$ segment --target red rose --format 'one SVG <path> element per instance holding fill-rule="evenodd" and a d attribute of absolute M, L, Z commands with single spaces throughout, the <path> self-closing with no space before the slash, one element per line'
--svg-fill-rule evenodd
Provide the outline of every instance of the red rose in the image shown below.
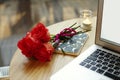
<path fill-rule="evenodd" d="M 18 42 L 17 46 L 18 46 L 22 53 L 23 54 L 27 57 L 33 57 L 39 60 L 40 61 L 44 62 L 45 61 L 50 61 L 52 54 L 54 50 L 53 46 L 49 43 L 50 37 L 49 33 L 45 26 L 43 24 L 39 23 L 38 22 L 37 26 L 36 26 L 29 32 L 28 32 L 24 38 Z"/>
<path fill-rule="evenodd" d="M 31 35 L 34 39 L 40 40 L 42 42 L 48 42 L 50 39 L 50 35 L 47 28 L 43 25 L 43 24 L 39 23 L 35 26 L 37 27 L 35 27 L 30 31 Z"/>
<path fill-rule="evenodd" d="M 54 50 L 53 46 L 48 42 L 49 43 L 44 43 L 42 47 L 40 49 L 37 54 L 34 55 L 34 57 L 40 61 L 45 62 L 46 61 L 50 61 L 52 56 L 52 54 Z"/>
<path fill-rule="evenodd" d="M 21 50 L 23 54 L 27 57 L 31 57 L 35 54 L 34 53 L 38 52 L 36 51 L 39 50 L 42 46 L 43 44 L 39 41 L 36 40 L 32 38 L 30 34 L 27 34 L 23 39 L 18 42 L 18 46 Z"/>

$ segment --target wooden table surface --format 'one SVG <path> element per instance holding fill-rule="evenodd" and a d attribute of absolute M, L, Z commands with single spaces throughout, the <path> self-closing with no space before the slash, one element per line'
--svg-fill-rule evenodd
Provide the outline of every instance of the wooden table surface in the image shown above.
<path fill-rule="evenodd" d="M 47 62 L 43 63 L 36 60 L 32 60 L 28 59 L 23 55 L 22 55 L 20 50 L 18 49 L 15 53 L 15 54 L 12 59 L 10 66 L 10 80 L 49 80 L 51 75 L 53 74 L 63 67 L 75 58 L 74 56 L 65 55 L 59 54 L 54 53 L 50 62 Z M 61 22 L 48 26 L 49 32 L 53 34 L 59 33 L 58 32 L 66 27 L 68 27 L 76 22 L 79 24 L 77 25 L 81 24 L 79 18 L 75 18 L 77 19 L 73 19 Z M 96 21 L 96 17 L 93 17 L 93 19 L 92 30 L 86 33 L 90 36 L 89 37 L 84 46 L 81 52 L 82 52 L 92 45 L 94 42 L 95 33 Z"/>

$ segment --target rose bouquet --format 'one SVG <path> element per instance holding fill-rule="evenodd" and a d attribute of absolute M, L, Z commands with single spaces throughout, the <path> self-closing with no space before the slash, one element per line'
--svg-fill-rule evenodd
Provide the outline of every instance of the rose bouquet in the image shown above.
<path fill-rule="evenodd" d="M 21 50 L 22 54 L 29 58 L 33 57 L 34 58 L 38 60 L 43 62 L 48 61 L 52 60 L 51 59 L 52 54 L 54 50 L 54 49 L 50 42 L 49 43 L 50 39 L 50 35 L 47 28 L 41 23 L 38 23 L 31 31 L 27 33 L 25 37 L 19 41 L 17 45 L 20 50 Z"/>
<path fill-rule="evenodd" d="M 76 23 L 69 27 L 64 29 L 59 33 L 55 35 L 52 35 L 52 37 L 48 31 L 48 29 L 41 23 L 39 23 L 34 27 L 33 27 L 31 31 L 27 32 L 27 34 L 20 40 L 19 40 L 17 45 L 20 50 L 21 50 L 22 54 L 29 58 L 34 58 L 38 60 L 43 62 L 50 61 L 53 53 L 55 50 L 56 49 L 57 49 L 60 43 L 63 43 L 67 41 L 73 37 L 75 35 L 80 33 L 84 33 L 82 31 L 78 31 L 78 32 L 75 30 L 81 26 L 75 27 L 73 27 Z M 65 53 L 63 49 L 61 47 L 61 51 L 64 53 Z"/>

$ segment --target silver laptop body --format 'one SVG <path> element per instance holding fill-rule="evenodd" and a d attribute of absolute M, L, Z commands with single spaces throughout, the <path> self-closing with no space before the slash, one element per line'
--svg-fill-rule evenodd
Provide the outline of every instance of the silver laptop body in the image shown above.
<path fill-rule="evenodd" d="M 4 78 L 8 78 L 9 76 L 9 66 L 3 66 L 5 67 L 0 67 L 0 79 Z"/>
<path fill-rule="evenodd" d="M 119 29 L 120 30 L 120 10 L 119 11 L 120 4 L 120 0 L 98 0 L 98 6 L 97 23 L 96 36 L 95 40 L 95 44 L 93 45 L 84 52 L 80 54 L 80 55 L 71 62 L 57 72 L 53 75 L 51 76 L 50 80 L 120 80 L 120 39 L 119 37 L 120 33 Z"/>

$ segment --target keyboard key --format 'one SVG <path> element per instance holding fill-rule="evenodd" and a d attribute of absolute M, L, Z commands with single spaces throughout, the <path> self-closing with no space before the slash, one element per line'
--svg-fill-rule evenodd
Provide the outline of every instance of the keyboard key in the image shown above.
<path fill-rule="evenodd" d="M 103 70 L 107 70 L 109 68 L 105 66 L 102 67 Z"/>
<path fill-rule="evenodd" d="M 97 49 L 94 53 L 98 54 L 98 53 L 102 51 L 99 49 Z"/>
<path fill-rule="evenodd" d="M 107 51 L 107 55 L 111 55 L 110 56 L 113 54 L 108 52 Z"/>
<path fill-rule="evenodd" d="M 119 74 L 120 76 L 120 71 L 115 71 L 114 74 L 118 76 Z"/>
<path fill-rule="evenodd" d="M 111 78 L 115 80 L 120 80 L 120 77 L 118 77 L 108 72 L 104 72 L 106 73 L 104 75 Z"/>
<path fill-rule="evenodd" d="M 100 53 L 101 54 L 98 54 L 102 56 L 106 54 L 104 53 Z"/>
<path fill-rule="evenodd" d="M 102 65 L 101 64 L 97 64 L 96 67 L 101 67 Z"/>
<path fill-rule="evenodd" d="M 115 63 L 116 66 L 120 67 L 120 63 Z"/>
<path fill-rule="evenodd" d="M 89 63 L 92 61 L 88 59 L 85 59 L 84 62 Z"/>
<path fill-rule="evenodd" d="M 95 72 L 97 72 L 101 74 L 105 71 L 100 69 L 99 69 Z"/>
<path fill-rule="evenodd" d="M 95 65 L 97 63 L 93 61 L 94 62 L 89 63 L 92 65 Z"/>
<path fill-rule="evenodd" d="M 87 63 L 84 62 L 81 62 L 80 65 L 83 66 Z"/>
<path fill-rule="evenodd" d="M 107 58 L 109 58 L 111 56 L 108 54 L 104 56 Z"/>
<path fill-rule="evenodd" d="M 120 68 L 118 67 L 114 67 L 115 70 L 120 70 Z"/>
<path fill-rule="evenodd" d="M 98 60 L 95 62 L 102 63 L 102 60 Z"/>
<path fill-rule="evenodd" d="M 114 70 L 112 69 L 108 69 L 108 72 L 112 73 Z"/>
<path fill-rule="evenodd" d="M 91 67 L 91 70 L 94 71 L 98 68 L 96 67 Z"/>
<path fill-rule="evenodd" d="M 111 60 L 109 58 L 105 58 L 105 59 L 103 60 L 107 62 Z"/>
<path fill-rule="evenodd" d="M 102 51 L 102 53 L 108 53 L 106 51 Z"/>
<path fill-rule="evenodd" d="M 97 59 L 97 58 L 90 56 L 86 59 L 89 59 L 93 61 L 96 61 Z"/>
<path fill-rule="evenodd" d="M 116 61 L 119 62 L 120 62 L 120 58 L 117 58 Z"/>
<path fill-rule="evenodd" d="M 92 66 L 89 64 L 88 64 L 84 67 L 89 68 Z"/>
<path fill-rule="evenodd" d="M 113 57 L 118 58 L 118 56 L 116 55 L 112 55 Z"/>
<path fill-rule="evenodd" d="M 91 54 L 91 56 L 96 57 L 100 56 L 97 54 Z"/>
<path fill-rule="evenodd" d="M 116 62 L 114 61 L 110 61 L 111 64 L 114 64 Z"/>
<path fill-rule="evenodd" d="M 104 62 L 101 64 L 106 65 L 108 64 L 108 62 Z"/>
<path fill-rule="evenodd" d="M 112 64 L 108 64 L 109 69 L 110 68 L 113 68 L 115 66 Z"/>
<path fill-rule="evenodd" d="M 115 60 L 115 57 L 113 56 L 109 58 L 112 60 Z"/>
<path fill-rule="evenodd" d="M 98 57 L 98 59 L 103 60 L 104 58 L 105 57 L 100 57 L 102 56 Z"/>

